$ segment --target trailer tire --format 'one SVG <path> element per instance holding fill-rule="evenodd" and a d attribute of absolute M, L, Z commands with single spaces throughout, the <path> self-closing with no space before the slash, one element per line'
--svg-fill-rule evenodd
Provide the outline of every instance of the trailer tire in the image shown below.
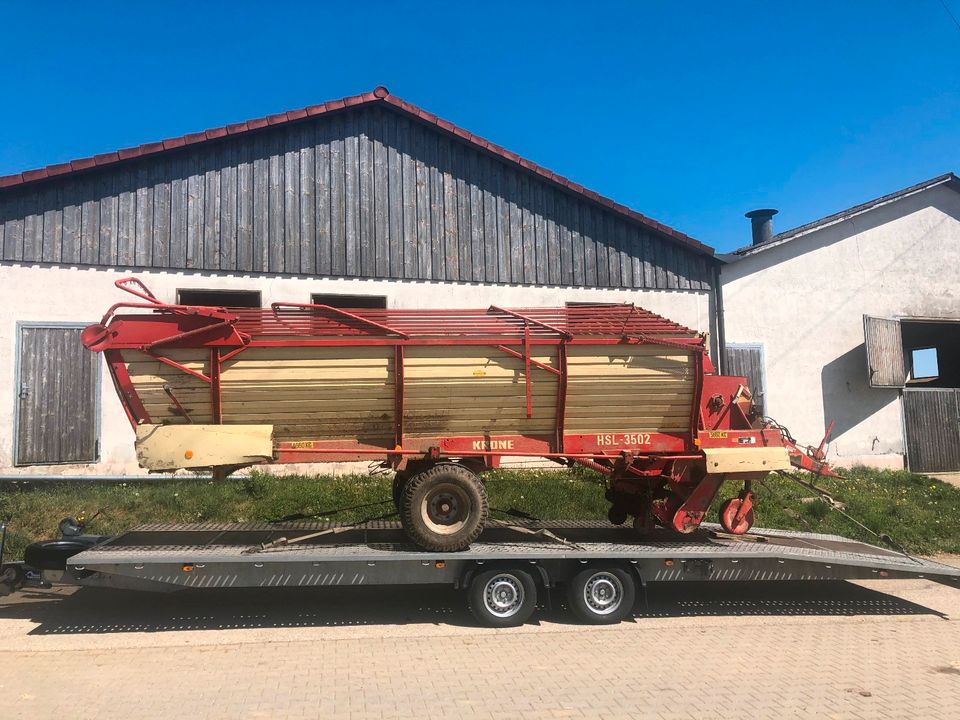
<path fill-rule="evenodd" d="M 400 517 L 405 532 L 415 543 L 426 550 L 446 552 L 466 549 L 479 536 L 485 527 L 489 510 L 486 491 L 478 476 L 466 468 L 452 463 L 442 463 L 434 466 L 414 476 L 405 484 L 400 499 Z"/>
<path fill-rule="evenodd" d="M 473 578 L 468 593 L 468 603 L 470 611 L 479 622 L 489 627 L 512 627 L 524 624 L 531 616 L 536 608 L 537 598 L 536 585 L 530 574 L 525 571 L 507 568 L 486 571 Z"/>
<path fill-rule="evenodd" d="M 578 618 L 586 623 L 599 625 L 616 624 L 629 617 L 632 611 L 636 595 L 635 580 L 626 570 L 616 567 L 590 567 L 578 573 L 568 584 L 568 605 Z"/>

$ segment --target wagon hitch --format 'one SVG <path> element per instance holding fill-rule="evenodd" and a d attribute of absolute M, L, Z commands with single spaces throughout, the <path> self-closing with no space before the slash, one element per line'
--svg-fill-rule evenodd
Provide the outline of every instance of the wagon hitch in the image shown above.
<path fill-rule="evenodd" d="M 833 430 L 835 422 L 831 421 L 828 426 L 824 436 L 817 447 L 799 445 L 786 427 L 769 418 L 765 418 L 767 425 L 780 431 L 783 437 L 783 445 L 787 449 L 791 465 L 796 468 L 810 472 L 821 476 L 838 478 L 842 477 L 836 473 L 825 460 L 825 451 Z"/>

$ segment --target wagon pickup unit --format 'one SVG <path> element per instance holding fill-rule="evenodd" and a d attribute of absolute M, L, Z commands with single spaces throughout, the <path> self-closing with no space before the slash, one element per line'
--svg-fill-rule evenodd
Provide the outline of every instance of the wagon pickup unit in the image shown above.
<path fill-rule="evenodd" d="M 628 528 L 603 523 L 567 521 L 526 521 L 490 527 L 467 550 L 432 554 L 411 543 L 397 522 L 378 521 L 349 526 L 326 522 L 260 525 L 244 524 L 142 525 L 113 538 L 81 537 L 34 544 L 25 554 L 25 565 L 13 563 L 4 567 L 7 590 L 26 583 L 48 582 L 166 592 L 194 588 L 221 589 L 248 587 L 273 588 L 425 584 L 454 586 L 464 591 L 471 611 L 481 623 L 500 627 L 521 624 L 557 589 L 565 594 L 567 606 L 583 621 L 598 624 L 616 623 L 630 615 L 638 589 L 651 582 L 700 581 L 762 581 L 923 578 L 960 586 L 960 569 L 837 536 L 769 530 L 738 536 L 724 533 L 717 525 L 705 525 L 682 536 L 663 530 L 643 538 Z M 279 537 L 312 536 L 309 540 L 293 546 L 273 544 Z"/>
<path fill-rule="evenodd" d="M 829 475 L 822 448 L 799 447 L 783 428 L 756 413 L 745 378 L 717 375 L 708 355 L 705 335 L 632 305 L 533 308 L 345 310 L 328 306 L 278 302 L 264 309 L 220 308 L 164 304 L 134 277 L 115 283 L 139 301 L 118 303 L 81 335 L 86 348 L 104 354 L 119 397 L 134 430 L 139 463 L 148 470 L 209 469 L 218 477 L 254 464 L 376 460 L 395 471 L 394 500 L 406 535 L 421 548 L 433 551 L 463 551 L 481 535 L 490 510 L 480 474 L 499 465 L 503 457 L 540 457 L 565 465 L 585 465 L 606 477 L 610 522 L 623 525 L 632 516 L 634 529 L 645 535 L 661 527 L 680 534 L 696 531 L 725 480 L 739 482 L 739 492 L 722 505 L 719 520 L 728 533 L 744 533 L 753 525 L 753 480 L 794 467 Z"/>

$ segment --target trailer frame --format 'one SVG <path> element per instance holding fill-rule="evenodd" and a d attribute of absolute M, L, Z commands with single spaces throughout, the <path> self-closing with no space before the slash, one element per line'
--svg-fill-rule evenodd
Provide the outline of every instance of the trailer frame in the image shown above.
<path fill-rule="evenodd" d="M 8 574 L 19 574 L 21 584 L 61 583 L 80 586 L 166 592 L 194 589 L 225 590 L 232 588 L 309 588 L 343 586 L 441 585 L 471 591 L 477 578 L 492 570 L 532 577 L 539 591 L 549 594 L 558 587 L 570 586 L 587 570 L 629 577 L 630 592 L 654 582 L 705 581 L 811 581 L 921 578 L 960 587 L 960 569 L 839 536 L 765 529 L 743 536 L 726 535 L 718 526 L 705 524 L 693 534 L 682 536 L 666 534 L 640 539 L 628 529 L 599 522 L 561 521 L 524 521 L 487 527 L 479 540 L 466 550 L 452 553 L 422 551 L 405 537 L 398 522 L 372 521 L 355 526 L 323 521 L 279 524 L 146 524 L 111 538 L 91 538 L 91 546 L 69 557 L 61 569 L 39 569 L 12 562 L 4 566 Z M 269 543 L 286 534 L 335 531 L 304 544 L 265 548 Z M 631 607 L 611 617 L 578 614 L 587 622 L 611 622 L 628 617 Z M 475 612 L 481 622 L 502 626 L 515 623 L 494 622 Z M 533 534 L 546 529 L 558 539 Z"/>

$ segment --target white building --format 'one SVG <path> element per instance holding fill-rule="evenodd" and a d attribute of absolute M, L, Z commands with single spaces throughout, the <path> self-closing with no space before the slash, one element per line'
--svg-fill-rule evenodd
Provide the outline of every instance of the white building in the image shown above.
<path fill-rule="evenodd" d="M 952 172 L 774 236 L 770 224 L 773 211 L 753 212 L 754 244 L 737 251 L 722 269 L 722 297 L 726 353 L 725 373 L 746 372 L 758 386 L 765 413 L 787 426 L 799 441 L 817 444 L 831 421 L 835 423 L 828 459 L 843 465 L 862 464 L 927 472 L 960 471 L 960 179 Z"/>
<path fill-rule="evenodd" d="M 132 299 L 112 286 L 116 279 L 135 274 L 165 303 L 267 306 L 274 301 L 317 302 L 340 306 L 459 307 L 561 305 L 568 302 L 632 302 L 705 333 L 715 329 L 717 264 L 712 249 L 681 233 L 611 201 L 377 88 L 374 92 L 256 120 L 0 178 L 0 466 L 0 475 L 114 475 L 139 472 L 133 452 L 133 433 L 101 361 L 78 343 L 80 328 L 97 320 L 115 302 Z"/>

